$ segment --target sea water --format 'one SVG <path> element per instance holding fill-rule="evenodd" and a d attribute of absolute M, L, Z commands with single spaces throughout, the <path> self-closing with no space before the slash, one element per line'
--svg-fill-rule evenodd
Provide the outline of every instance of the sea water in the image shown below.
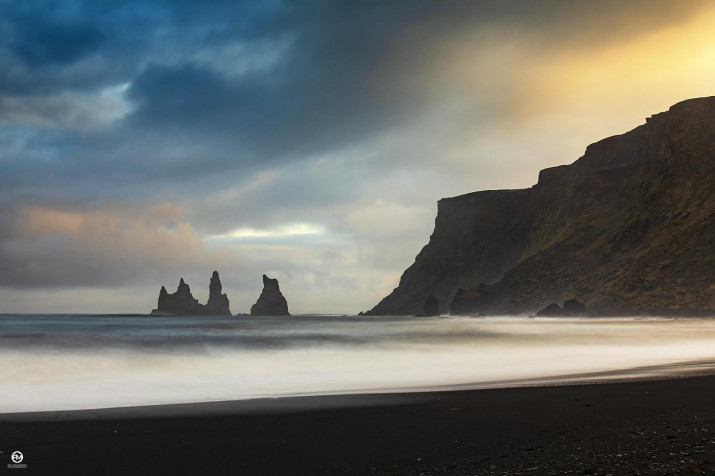
<path fill-rule="evenodd" d="M 458 388 L 484 388 L 657 375 L 676 375 L 697 371 L 708 372 L 715 361 L 715 319 L 563 319 L 500 317 L 479 319 L 464 317 L 436 318 L 320 316 L 269 317 L 162 317 L 74 315 L 0 315 L 0 412 L 62 410 L 303 395 L 417 391 Z"/>

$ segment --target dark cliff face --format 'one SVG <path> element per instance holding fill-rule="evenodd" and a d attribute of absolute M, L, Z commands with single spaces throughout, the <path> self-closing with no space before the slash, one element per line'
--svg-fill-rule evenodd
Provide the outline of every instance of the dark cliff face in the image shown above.
<path fill-rule="evenodd" d="M 187 283 L 181 278 L 176 292 L 170 295 L 164 286 L 160 290 L 157 309 L 154 309 L 151 314 L 156 315 L 193 315 L 216 316 L 225 315 L 230 317 L 229 301 L 226 294 L 221 294 L 222 288 L 218 272 L 214 270 L 210 283 L 210 294 L 208 302 L 205 306 L 201 304 L 193 296 Z"/>
<path fill-rule="evenodd" d="M 504 272 L 516 263 L 524 248 L 526 234 L 531 224 L 531 217 L 523 212 L 527 202 L 528 190 L 506 190 L 477 192 L 457 197 L 443 199 L 438 202 L 438 213 L 435 223 L 435 229 L 428 243 L 417 256 L 414 264 L 402 275 L 399 286 L 367 314 L 415 315 L 423 312 L 423 305 L 428 296 L 432 295 L 438 300 L 441 313 L 448 313 L 450 304 L 458 288 L 468 288 L 483 282 L 493 283 L 499 280 Z"/>
<path fill-rule="evenodd" d="M 251 315 L 260 316 L 277 316 L 290 315 L 288 309 L 287 301 L 280 291 L 278 280 L 270 278 L 263 274 L 263 289 L 256 303 L 251 308 Z"/>
<path fill-rule="evenodd" d="M 438 298 L 443 313 L 449 305 L 453 314 L 496 313 L 533 313 L 551 303 L 576 298 L 595 314 L 642 314 L 715 315 L 715 97 L 687 100 L 648 119 L 647 123 L 623 135 L 607 138 L 588 147 L 584 156 L 572 164 L 543 170 L 535 187 L 517 191 L 479 192 L 440 201 L 433 235 L 412 266 L 402 276 L 399 287 L 372 309 L 371 314 L 417 314 L 429 294 Z"/>

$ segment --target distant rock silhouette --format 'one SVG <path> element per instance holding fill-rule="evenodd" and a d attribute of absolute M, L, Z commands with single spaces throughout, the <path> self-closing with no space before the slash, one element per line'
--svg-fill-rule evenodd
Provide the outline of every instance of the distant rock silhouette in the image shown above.
<path fill-rule="evenodd" d="M 181 278 L 176 292 L 170 295 L 164 286 L 162 286 L 159 295 L 157 309 L 152 310 L 152 314 L 179 315 L 200 315 L 203 311 L 203 306 L 193 296 L 187 283 Z"/>
<path fill-rule="evenodd" d="M 550 304 L 535 315 L 539 317 L 543 317 L 586 316 L 586 306 L 575 299 L 570 299 L 565 301 L 562 307 L 554 303 Z"/>
<path fill-rule="evenodd" d="M 440 316 L 439 301 L 434 296 L 430 295 L 425 300 L 423 308 L 425 316 Z"/>
<path fill-rule="evenodd" d="M 575 299 L 571 299 L 564 302 L 563 309 L 563 313 L 568 316 L 586 316 L 586 306 Z"/>
<path fill-rule="evenodd" d="M 286 299 L 282 294 L 280 290 L 278 280 L 270 278 L 263 274 L 263 289 L 256 303 L 251 308 L 251 316 L 290 316 Z"/>
<path fill-rule="evenodd" d="M 222 285 L 217 271 L 214 271 L 211 278 L 209 288 L 209 297 L 207 303 L 204 307 L 205 315 L 231 315 L 228 296 L 224 293 L 222 295 Z"/>
<path fill-rule="evenodd" d="M 552 303 L 540 311 L 535 314 L 539 317 L 559 317 L 564 315 L 562 308 L 558 304 Z"/>
<path fill-rule="evenodd" d="M 214 316 L 225 315 L 230 316 L 229 301 L 226 294 L 221 294 L 222 288 L 218 272 L 214 270 L 210 283 L 210 294 L 208 302 L 206 306 L 202 305 L 192 295 L 189 285 L 181 278 L 176 292 L 170 295 L 162 285 L 159 295 L 157 308 L 151 311 L 151 315 L 195 315 Z"/>

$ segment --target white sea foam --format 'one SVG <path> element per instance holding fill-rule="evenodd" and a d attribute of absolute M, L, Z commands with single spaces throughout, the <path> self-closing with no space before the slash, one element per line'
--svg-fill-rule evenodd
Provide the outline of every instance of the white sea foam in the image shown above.
<path fill-rule="evenodd" d="M 242 399 L 299 395 L 431 390 L 437 388 L 510 386 L 514 385 L 623 376 L 662 375 L 685 372 L 697 367 L 673 365 L 684 362 L 699 362 L 708 367 L 715 359 L 715 321 L 700 319 L 665 320 L 593 319 L 449 318 L 445 319 L 301 317 L 297 318 L 114 318 L 83 316 L 0 316 L 0 412 L 57 410 Z"/>

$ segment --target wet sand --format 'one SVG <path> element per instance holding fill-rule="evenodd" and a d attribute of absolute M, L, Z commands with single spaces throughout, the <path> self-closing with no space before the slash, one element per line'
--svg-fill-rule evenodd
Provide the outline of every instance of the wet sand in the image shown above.
<path fill-rule="evenodd" d="M 174 475 L 215 474 L 258 475 L 369 475 L 602 474 L 715 474 L 715 375 L 680 378 L 571 385 L 396 394 L 324 396 L 56 412 L 0 415 L 0 474 L 97 474 Z M 10 452 L 23 451 L 25 470 L 7 469 Z"/>

